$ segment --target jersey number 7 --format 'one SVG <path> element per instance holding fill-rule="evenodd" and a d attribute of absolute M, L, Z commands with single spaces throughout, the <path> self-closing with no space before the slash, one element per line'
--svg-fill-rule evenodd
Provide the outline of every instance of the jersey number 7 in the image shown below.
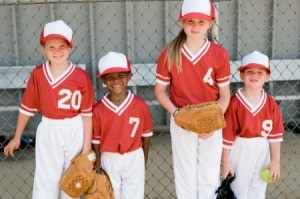
<path fill-rule="evenodd" d="M 129 124 L 134 124 L 134 126 L 131 133 L 131 137 L 134 137 L 135 135 L 140 122 L 140 119 L 135 117 L 130 117 L 129 120 Z"/>

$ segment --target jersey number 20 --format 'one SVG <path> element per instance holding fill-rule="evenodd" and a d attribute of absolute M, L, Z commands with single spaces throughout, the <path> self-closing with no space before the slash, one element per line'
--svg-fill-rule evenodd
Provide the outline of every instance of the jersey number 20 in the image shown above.
<path fill-rule="evenodd" d="M 73 93 L 69 90 L 67 89 L 63 89 L 59 91 L 59 95 L 62 96 L 63 96 L 58 102 L 58 108 L 65 109 L 71 109 L 71 107 L 76 110 L 78 110 L 80 107 L 81 100 L 82 96 L 79 90 L 75 90 Z"/>

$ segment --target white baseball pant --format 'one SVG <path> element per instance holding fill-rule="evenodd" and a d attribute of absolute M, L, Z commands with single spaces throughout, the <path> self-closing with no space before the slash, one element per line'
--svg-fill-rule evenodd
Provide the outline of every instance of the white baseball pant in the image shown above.
<path fill-rule="evenodd" d="M 230 152 L 230 162 L 235 172 L 236 176 L 235 180 L 231 183 L 231 187 L 235 194 L 238 199 L 264 199 L 267 185 L 267 183 L 260 178 L 260 172 L 263 167 L 270 162 L 270 156 L 269 143 L 266 138 L 245 138 L 237 137 L 233 146 Z"/>
<path fill-rule="evenodd" d="M 115 199 L 144 199 L 145 167 L 144 154 L 142 148 L 136 150 L 122 155 L 118 153 L 104 152 L 101 153 L 101 164 L 102 168 L 106 171 L 110 178 L 112 185 Z"/>
<path fill-rule="evenodd" d="M 36 160 L 36 167 L 34 179 L 33 195 L 33 199 L 58 199 L 60 191 L 59 186 L 59 180 L 64 170 L 69 166 L 71 159 L 81 152 L 83 145 L 83 128 L 82 117 L 79 115 L 70 119 L 55 120 L 43 117 L 41 123 L 38 125 L 36 137 L 36 146 L 35 150 Z M 61 199 L 66 199 L 71 198 L 61 191 Z"/>
<path fill-rule="evenodd" d="M 213 136 L 207 139 L 199 138 L 198 134 L 193 132 L 187 131 L 176 125 L 172 116 L 171 115 L 170 126 L 174 169 L 175 179 L 175 186 L 178 199 L 208 199 L 215 198 L 215 192 L 220 184 L 220 168 L 222 148 L 222 133 L 221 129 L 214 132 Z"/>

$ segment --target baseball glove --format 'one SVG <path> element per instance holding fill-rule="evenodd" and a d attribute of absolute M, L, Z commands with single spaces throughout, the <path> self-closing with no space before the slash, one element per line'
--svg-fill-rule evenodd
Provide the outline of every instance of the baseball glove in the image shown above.
<path fill-rule="evenodd" d="M 109 177 L 103 169 L 101 169 L 99 173 L 96 173 L 95 179 L 92 185 L 87 191 L 85 194 L 85 199 L 114 199 L 114 196 L 112 186 Z"/>
<path fill-rule="evenodd" d="M 60 180 L 59 184 L 61 189 L 67 194 L 71 197 L 76 198 L 80 196 L 87 191 L 87 189 L 91 186 L 93 182 L 95 177 L 96 169 L 94 169 L 94 162 L 96 161 L 96 157 L 94 151 L 92 150 L 86 153 L 77 155 L 75 158 L 73 158 L 70 165 L 63 174 Z"/>
<path fill-rule="evenodd" d="M 224 128 L 226 125 L 223 113 L 221 108 L 218 102 L 204 102 L 206 103 L 202 103 L 193 105 L 187 105 L 181 108 L 175 116 L 175 123 L 179 126 L 186 130 L 191 131 L 198 133 L 209 133 L 216 130 Z"/>
<path fill-rule="evenodd" d="M 216 199 L 238 199 L 235 196 L 234 192 L 231 190 L 230 185 L 233 180 L 234 180 L 235 176 L 232 177 L 229 173 L 228 175 L 222 182 L 219 188 L 217 189 L 216 194 L 217 194 Z"/>

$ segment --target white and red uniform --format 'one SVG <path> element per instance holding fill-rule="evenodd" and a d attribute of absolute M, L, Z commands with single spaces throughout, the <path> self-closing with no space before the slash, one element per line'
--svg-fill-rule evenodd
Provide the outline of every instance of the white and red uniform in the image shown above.
<path fill-rule="evenodd" d="M 192 54 L 186 45 L 183 45 L 182 52 L 182 72 L 178 74 L 176 67 L 172 67 L 170 72 L 165 62 L 166 50 L 164 50 L 158 60 L 157 69 L 157 83 L 165 85 L 170 85 L 170 98 L 174 105 L 178 107 L 184 106 L 188 104 L 193 104 L 210 101 L 217 101 L 219 97 L 219 87 L 230 85 L 230 64 L 228 55 L 225 49 L 215 43 L 207 41 L 200 51 L 195 55 Z"/>
<path fill-rule="evenodd" d="M 114 105 L 107 97 L 108 93 L 93 107 L 93 127 L 94 131 L 93 136 L 93 144 L 100 144 L 101 160 L 101 165 L 108 174 L 112 183 L 115 199 L 124 198 L 136 199 L 144 197 L 145 165 L 144 160 L 144 156 L 142 148 L 142 137 L 149 137 L 153 135 L 152 128 L 152 121 L 149 109 L 144 100 L 129 91 L 125 101 L 119 106 Z"/>
<path fill-rule="evenodd" d="M 67 70 L 57 78 L 53 78 L 49 68 L 48 60 L 46 63 L 38 66 L 33 70 L 28 82 L 20 107 L 20 112 L 29 116 L 33 116 L 37 110 L 42 114 L 42 121 L 37 128 L 36 143 L 36 167 L 33 192 L 33 198 L 58 198 L 59 192 L 58 182 L 64 169 L 70 164 L 71 159 L 81 151 L 83 146 L 83 125 L 81 115 L 86 116 L 92 116 L 92 109 L 94 102 L 94 93 L 92 84 L 88 74 L 85 71 L 71 63 Z M 62 193 L 62 198 L 70 198 L 63 193 Z"/>
<path fill-rule="evenodd" d="M 182 61 L 182 72 L 178 72 L 174 65 L 169 72 L 166 60 L 166 48 L 161 54 L 158 60 L 157 71 L 157 84 L 170 85 L 170 98 L 173 104 L 179 108 L 189 104 L 195 104 L 210 101 L 217 101 L 219 97 L 219 88 L 230 84 L 230 64 L 228 54 L 224 48 L 207 40 L 205 44 L 195 56 L 184 44 L 181 51 Z M 171 117 L 170 128 L 172 140 L 172 146 L 174 166 L 176 192 L 179 199 L 184 198 L 212 198 L 219 185 L 220 166 L 222 147 L 222 135 L 221 130 L 216 131 L 213 136 L 208 139 L 202 139 L 198 137 L 198 134 L 184 130 L 176 125 L 173 117 Z"/>
<path fill-rule="evenodd" d="M 230 162 L 236 174 L 236 179 L 232 182 L 231 186 L 238 199 L 249 198 L 265 198 L 265 194 L 267 183 L 262 180 L 259 175 L 260 171 L 270 160 L 270 155 L 269 142 L 282 142 L 284 130 L 282 116 L 280 109 L 273 97 L 267 94 L 262 89 L 262 97 L 258 105 L 254 107 L 251 105 L 239 89 L 237 93 L 231 98 L 230 104 L 225 114 L 226 124 L 227 124 L 223 131 L 223 147 L 227 149 L 231 149 L 230 156 Z"/>
<path fill-rule="evenodd" d="M 33 71 L 28 82 L 26 90 L 23 97 L 20 109 L 20 112 L 31 117 L 37 110 L 45 117 L 53 119 L 62 119 L 75 117 L 79 114 L 87 116 L 92 116 L 92 108 L 94 101 L 93 87 L 88 74 L 82 69 L 70 63 L 69 68 L 58 78 L 54 79 L 49 68 L 49 61 L 44 64 L 36 67 Z"/>

